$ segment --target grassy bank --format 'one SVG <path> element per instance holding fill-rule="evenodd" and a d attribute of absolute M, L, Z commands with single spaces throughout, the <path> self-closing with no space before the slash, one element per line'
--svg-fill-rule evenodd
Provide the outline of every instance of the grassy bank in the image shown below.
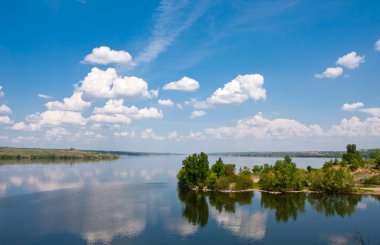
<path fill-rule="evenodd" d="M 84 160 L 88 161 L 105 160 L 110 160 L 117 159 L 119 156 L 112 154 L 106 154 L 94 152 L 84 151 L 72 149 L 47 149 L 25 148 L 18 148 L 0 147 L 0 160 Z"/>

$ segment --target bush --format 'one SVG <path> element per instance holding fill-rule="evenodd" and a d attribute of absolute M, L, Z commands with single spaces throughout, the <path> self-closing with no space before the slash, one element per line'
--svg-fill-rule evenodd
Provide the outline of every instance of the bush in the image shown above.
<path fill-rule="evenodd" d="M 225 167 L 225 175 L 227 176 L 231 176 L 235 174 L 235 164 L 226 164 Z"/>
<path fill-rule="evenodd" d="M 339 168 L 327 168 L 314 171 L 310 174 L 310 189 L 315 191 L 338 192 L 342 192 L 347 193 L 351 192 L 354 186 L 354 180 L 352 175 L 350 171 L 345 168 L 341 167 Z"/>
<path fill-rule="evenodd" d="M 207 154 L 203 153 L 198 154 L 194 154 L 189 156 L 181 162 L 183 166 L 180 170 L 177 176 L 180 184 L 185 185 L 190 188 L 195 187 L 203 188 L 206 184 L 206 181 L 210 172 L 208 158 Z"/>
<path fill-rule="evenodd" d="M 211 170 L 211 171 L 215 173 L 217 177 L 219 177 L 225 175 L 225 170 L 226 166 L 223 161 L 222 158 L 218 157 L 220 158 L 215 162 L 216 163 L 212 165 Z"/>
<path fill-rule="evenodd" d="M 219 177 L 216 184 L 216 188 L 219 190 L 226 190 L 230 189 L 230 184 L 235 183 L 236 183 L 236 175 L 232 175 L 228 176 L 223 176 Z"/>
<path fill-rule="evenodd" d="M 208 177 L 206 183 L 208 188 L 213 190 L 216 189 L 217 183 L 217 178 L 218 180 L 216 173 L 212 172 L 211 173 Z"/>
<path fill-rule="evenodd" d="M 250 174 L 249 175 L 243 174 L 239 174 L 236 179 L 236 189 L 238 190 L 242 190 L 249 189 L 253 187 L 253 182 L 252 178 Z"/>
<path fill-rule="evenodd" d="M 373 176 L 367 179 L 363 182 L 364 184 L 379 185 L 380 185 L 380 178 L 376 176 Z"/>

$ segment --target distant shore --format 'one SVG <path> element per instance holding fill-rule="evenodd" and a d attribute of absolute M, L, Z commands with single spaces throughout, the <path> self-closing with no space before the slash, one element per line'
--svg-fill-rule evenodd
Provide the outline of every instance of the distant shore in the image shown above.
<path fill-rule="evenodd" d="M 51 149 L 29 148 L 20 148 L 4 147 L 0 147 L 0 160 L 84 160 L 88 161 L 105 160 L 112 160 L 120 158 L 115 154 L 103 153 L 87 151 L 77 150 L 72 148 L 70 149 Z"/>

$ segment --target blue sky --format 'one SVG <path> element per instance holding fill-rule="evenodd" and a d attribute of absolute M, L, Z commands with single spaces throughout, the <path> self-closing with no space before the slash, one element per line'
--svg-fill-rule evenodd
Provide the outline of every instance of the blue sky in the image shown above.
<path fill-rule="evenodd" d="M 97 149 L 167 152 L 220 151 L 343 150 L 346 144 L 355 143 L 361 148 L 380 148 L 380 3 L 373 1 L 210 1 L 163 0 L 159 1 L 41 0 L 29 1 L 0 1 L 0 145 L 8 146 Z"/>

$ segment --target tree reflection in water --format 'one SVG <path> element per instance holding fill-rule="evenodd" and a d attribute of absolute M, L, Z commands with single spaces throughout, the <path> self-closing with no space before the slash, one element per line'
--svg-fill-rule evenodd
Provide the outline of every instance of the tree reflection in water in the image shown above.
<path fill-rule="evenodd" d="M 184 190 L 178 187 L 178 195 L 179 199 L 183 204 L 182 215 L 186 218 L 188 222 L 194 225 L 198 225 L 202 227 L 206 225 L 208 221 L 208 217 L 209 213 L 208 206 L 206 199 L 206 193 L 201 192 L 197 192 L 189 190 Z"/>
<path fill-rule="evenodd" d="M 237 203 L 241 205 L 250 205 L 252 202 L 253 197 L 254 193 L 252 192 L 230 193 L 211 192 L 209 195 L 209 199 L 210 205 L 214 207 L 220 212 L 224 211 L 226 212 L 230 212 L 234 213 L 235 211 L 235 203 Z"/>
<path fill-rule="evenodd" d="M 274 209 L 277 222 L 287 222 L 291 216 L 295 221 L 299 213 L 305 213 L 305 207 L 306 193 L 292 193 L 278 194 L 274 194 L 263 192 L 261 195 L 261 206 L 265 208 Z"/>
<path fill-rule="evenodd" d="M 362 199 L 362 195 L 337 194 L 315 193 L 305 194 L 307 193 L 296 193 L 274 194 L 263 192 L 261 194 L 261 206 L 262 208 L 275 210 L 276 222 L 283 222 L 287 223 L 290 218 L 295 221 L 300 214 L 305 213 L 305 204 L 306 200 L 310 203 L 310 207 L 314 209 L 319 213 L 329 216 L 338 216 L 342 217 L 349 216 L 354 213 L 357 206 Z M 188 222 L 201 227 L 205 226 L 208 222 L 209 210 L 207 199 L 208 196 L 209 204 L 219 212 L 235 213 L 237 210 L 236 204 L 243 205 L 251 205 L 254 194 L 253 192 L 231 193 L 212 192 L 206 193 L 179 189 L 178 190 L 178 196 L 183 205 L 182 215 Z M 379 196 L 374 196 L 375 199 L 380 200 Z"/>
<path fill-rule="evenodd" d="M 311 205 L 317 212 L 322 213 L 326 216 L 333 216 L 338 215 L 342 217 L 349 216 L 354 213 L 356 207 L 363 197 L 361 195 L 339 194 L 329 194 L 327 195 L 323 193 L 312 193 L 308 195 L 308 200 Z"/>

